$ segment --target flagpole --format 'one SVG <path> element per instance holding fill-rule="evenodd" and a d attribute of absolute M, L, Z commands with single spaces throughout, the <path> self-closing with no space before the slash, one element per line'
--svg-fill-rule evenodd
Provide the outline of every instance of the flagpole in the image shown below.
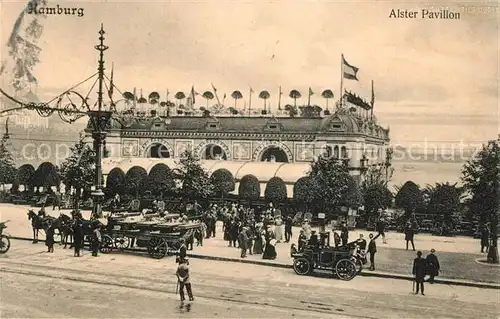
<path fill-rule="evenodd" d="M 341 71 L 340 90 L 340 100 L 339 107 L 342 107 L 343 101 L 343 77 L 344 79 L 343 68 L 344 65 L 343 60 L 343 54 L 341 54 Z"/>
<path fill-rule="evenodd" d="M 310 102 L 311 94 L 312 91 L 310 87 L 309 86 L 308 99 L 308 106 L 310 106 Z"/>
<path fill-rule="evenodd" d="M 374 99 L 374 83 L 372 79 L 372 96 L 371 107 L 371 111 L 370 120 L 373 121 L 373 115 Z"/>
<path fill-rule="evenodd" d="M 281 85 L 279 88 L 279 94 L 278 107 L 279 112 L 281 109 L 281 94 L 282 96 Z"/>
<path fill-rule="evenodd" d="M 251 113 L 251 101 L 252 93 L 252 89 L 250 86 L 249 97 L 249 101 L 248 114 L 250 117 Z"/>

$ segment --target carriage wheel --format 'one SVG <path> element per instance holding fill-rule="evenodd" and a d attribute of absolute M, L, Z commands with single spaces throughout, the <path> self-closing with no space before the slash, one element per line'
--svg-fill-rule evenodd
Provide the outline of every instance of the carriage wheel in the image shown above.
<path fill-rule="evenodd" d="M 110 253 L 113 249 L 113 239 L 108 235 L 104 235 L 103 237 L 102 235 L 102 240 L 101 244 L 99 248 L 100 252 L 105 254 Z"/>
<path fill-rule="evenodd" d="M 158 237 L 152 237 L 148 242 L 148 252 L 151 257 L 155 259 L 162 259 L 167 253 L 168 249 L 168 245 L 166 241 L 162 238 Z"/>
<path fill-rule="evenodd" d="M 10 240 L 7 236 L 3 235 L 0 238 L 0 254 L 3 254 L 7 252 L 10 248 Z"/>
<path fill-rule="evenodd" d="M 335 267 L 335 272 L 339 279 L 346 281 L 348 281 L 355 277 L 357 273 L 356 265 L 355 264 L 352 260 L 348 259 L 342 259 L 337 262 L 337 263 Z"/>
<path fill-rule="evenodd" d="M 119 249 L 122 250 L 129 248 L 130 244 L 130 238 L 125 236 L 121 237 L 115 237 L 114 240 L 114 246 Z"/>
<path fill-rule="evenodd" d="M 293 268 L 296 274 L 301 275 L 305 275 L 309 274 L 312 270 L 310 261 L 306 258 L 302 257 L 298 257 L 300 258 L 295 259 L 293 264 Z"/>

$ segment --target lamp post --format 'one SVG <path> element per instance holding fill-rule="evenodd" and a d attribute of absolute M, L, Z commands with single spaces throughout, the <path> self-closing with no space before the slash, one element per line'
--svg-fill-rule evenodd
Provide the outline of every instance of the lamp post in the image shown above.
<path fill-rule="evenodd" d="M 104 51 L 108 49 L 108 46 L 104 45 L 104 36 L 105 32 L 101 23 L 99 42 L 95 47 L 99 54 L 97 73 L 78 84 L 78 86 L 97 76 L 96 82 L 98 85 L 96 109 L 91 109 L 87 101 L 88 95 L 85 97 L 73 90 L 76 86 L 71 89 L 64 92 L 49 102 L 45 103 L 25 102 L 20 101 L 8 94 L 2 88 L 0 91 L 7 99 L 19 105 L 18 106 L 0 111 L 0 115 L 7 114 L 21 110 L 35 110 L 41 117 L 47 117 L 56 112 L 63 121 L 67 123 L 72 123 L 85 116 L 88 116 L 90 120 L 89 127 L 92 133 L 93 147 L 95 154 L 95 168 L 94 189 L 91 194 L 93 201 L 92 218 L 99 218 L 102 214 L 101 206 L 104 196 L 103 189 L 102 170 L 102 161 L 107 129 L 110 125 L 113 113 L 111 110 L 114 103 L 111 101 L 109 105 L 109 109 L 105 109 L 106 106 L 103 99 L 105 82 L 104 65 Z M 51 107 L 50 103 L 56 101 L 56 107 Z M 77 103 L 72 99 L 80 99 L 81 103 Z M 65 98 L 70 101 L 64 102 Z"/>
<path fill-rule="evenodd" d="M 391 165 L 392 156 L 393 150 L 390 148 L 389 147 L 386 151 L 386 156 L 384 165 L 385 167 L 385 182 L 386 186 L 388 183 L 388 179 L 389 179 L 388 175 L 389 169 Z"/>

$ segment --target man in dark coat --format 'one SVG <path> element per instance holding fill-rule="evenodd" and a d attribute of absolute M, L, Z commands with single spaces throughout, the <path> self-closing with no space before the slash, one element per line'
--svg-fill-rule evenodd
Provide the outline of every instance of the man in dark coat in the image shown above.
<path fill-rule="evenodd" d="M 300 234 L 298 240 L 298 250 L 301 251 L 307 243 L 307 238 L 304 231 L 302 230 L 300 230 Z"/>
<path fill-rule="evenodd" d="M 377 228 L 376 226 L 378 233 L 382 234 L 381 235 L 383 240 L 383 244 L 387 244 L 387 243 L 385 235 L 385 228 L 386 226 L 384 220 L 381 218 L 380 217 L 377 223 Z"/>
<path fill-rule="evenodd" d="M 375 270 L 375 255 L 377 251 L 376 243 L 376 239 L 380 236 L 380 233 L 375 236 L 371 233 L 369 235 L 370 243 L 369 241 L 368 246 L 367 253 L 371 254 L 370 255 L 370 266 L 369 270 Z"/>
<path fill-rule="evenodd" d="M 83 227 L 81 219 L 77 218 L 73 224 L 72 227 L 73 234 L 73 238 L 74 244 L 73 242 L 74 250 L 74 257 L 80 257 L 80 251 L 83 247 L 84 241 L 84 234 Z"/>
<path fill-rule="evenodd" d="M 238 236 L 239 246 L 241 250 L 241 258 L 246 258 L 246 254 L 248 246 L 248 237 L 247 228 L 245 227 L 243 227 Z"/>
<path fill-rule="evenodd" d="M 184 288 L 186 288 L 190 302 L 191 301 L 195 300 L 194 299 L 191 286 L 189 272 L 189 264 L 187 259 L 182 259 L 179 263 L 176 274 L 178 281 L 178 288 L 181 300 L 181 301 L 185 301 Z"/>
<path fill-rule="evenodd" d="M 419 288 L 421 288 L 421 294 L 424 295 L 424 279 L 427 271 L 426 270 L 426 260 L 422 258 L 422 252 L 418 250 L 417 254 L 417 258 L 414 259 L 413 265 L 413 269 L 412 273 L 415 277 L 416 286 L 416 290 L 415 294 L 419 294 Z"/>
<path fill-rule="evenodd" d="M 292 234 L 293 219 L 292 219 L 291 215 L 288 215 L 285 220 L 285 242 L 287 243 L 291 240 Z"/>
<path fill-rule="evenodd" d="M 410 241 L 413 249 L 413 251 L 415 251 L 414 238 L 414 230 L 412 225 L 409 221 L 406 225 L 405 230 L 406 249 L 407 251 L 408 249 L 409 243 Z"/>
<path fill-rule="evenodd" d="M 488 253 L 489 247 L 490 233 L 489 229 L 487 225 L 483 225 L 482 227 L 481 234 L 481 253 L 483 253 L 484 251 L 485 248 L 486 250 L 485 252 Z"/>
<path fill-rule="evenodd" d="M 342 246 L 347 246 L 349 233 L 347 225 L 348 224 L 344 221 L 341 226 L 341 236 L 340 234 L 342 241 Z"/>
<path fill-rule="evenodd" d="M 430 277 L 429 276 L 428 282 L 432 284 L 434 283 L 434 278 L 439 275 L 440 265 L 437 257 L 435 254 L 435 249 L 431 249 L 430 254 L 426 256 L 426 261 L 427 273 Z"/>

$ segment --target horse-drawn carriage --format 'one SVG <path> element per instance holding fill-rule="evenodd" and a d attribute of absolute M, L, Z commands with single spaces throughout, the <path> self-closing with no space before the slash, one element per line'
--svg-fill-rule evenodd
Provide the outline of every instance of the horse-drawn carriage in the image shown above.
<path fill-rule="evenodd" d="M 9 250 L 10 246 L 10 238 L 9 240 L 10 235 L 4 233 L 3 230 L 8 227 L 6 225 L 7 221 L 3 222 L 0 222 L 0 254 L 4 254 L 5 253 Z"/>
<path fill-rule="evenodd" d="M 184 222 L 178 221 L 180 215 L 176 214 L 169 214 L 165 215 L 157 214 L 143 214 L 126 213 L 122 214 L 116 214 L 109 217 L 106 229 L 103 233 L 100 249 L 101 253 L 109 253 L 116 249 L 123 250 L 134 247 L 145 248 L 150 256 L 156 259 L 160 259 L 171 253 L 177 251 L 181 245 L 181 238 L 184 238 L 187 244 L 192 246 L 194 239 L 198 239 L 198 244 L 202 239 L 202 224 L 197 222 Z"/>
<path fill-rule="evenodd" d="M 334 247 L 330 246 L 329 233 L 328 236 L 325 236 L 325 242 L 317 245 L 307 245 L 298 252 L 293 245 L 291 251 L 291 257 L 294 259 L 293 266 L 294 271 L 299 275 L 307 275 L 312 273 L 315 269 L 331 271 L 340 279 L 346 281 L 353 279 L 361 270 L 360 265 L 357 261 L 356 250 L 354 246 L 342 247 Z"/>

